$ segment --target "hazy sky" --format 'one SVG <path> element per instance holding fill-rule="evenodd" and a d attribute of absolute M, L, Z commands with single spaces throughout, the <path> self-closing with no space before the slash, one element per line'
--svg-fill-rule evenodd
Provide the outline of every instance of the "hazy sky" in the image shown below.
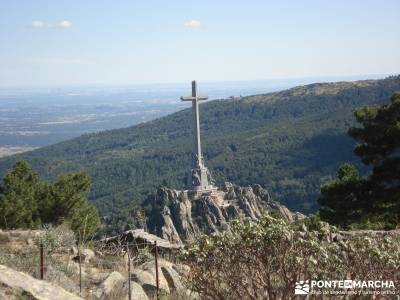
<path fill-rule="evenodd" d="M 115 84 L 189 81 L 194 78 L 201 80 L 240 80 L 311 77 L 340 75 L 391 74 L 400 73 L 400 0 L 352 1 L 324 0 L 258 1 L 212 0 L 185 1 L 85 0 L 0 0 L 0 85 L 53 85 L 98 83 L 103 84 Z"/>

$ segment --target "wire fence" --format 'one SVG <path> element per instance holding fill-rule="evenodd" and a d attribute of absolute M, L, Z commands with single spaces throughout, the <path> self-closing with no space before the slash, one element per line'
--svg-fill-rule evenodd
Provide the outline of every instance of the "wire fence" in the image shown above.
<path fill-rule="evenodd" d="M 132 270 L 146 262 L 154 262 L 154 268 L 155 280 L 154 284 L 156 291 L 154 295 L 156 299 L 160 299 L 160 270 L 159 263 L 160 259 L 164 259 L 174 263 L 179 263 L 179 257 L 177 249 L 173 249 L 165 247 L 159 246 L 156 241 L 152 242 L 142 242 L 130 241 L 132 242 L 108 243 L 103 243 L 97 242 L 93 245 L 95 259 L 89 263 L 90 257 L 90 251 L 82 245 L 75 246 L 70 249 L 54 249 L 53 245 L 40 244 L 18 249 L 18 254 L 14 253 L 7 253 L 7 249 L 3 249 L 0 243 L 0 264 L 4 264 L 15 269 L 29 274 L 38 279 L 59 282 L 61 286 L 65 288 L 66 280 L 60 273 L 66 275 L 73 285 L 68 290 L 72 292 L 77 293 L 82 297 L 87 296 L 92 287 L 84 280 L 83 275 L 84 271 L 90 265 L 91 268 L 111 271 L 127 272 L 126 287 L 129 300 L 135 299 L 131 289 L 132 274 Z"/>

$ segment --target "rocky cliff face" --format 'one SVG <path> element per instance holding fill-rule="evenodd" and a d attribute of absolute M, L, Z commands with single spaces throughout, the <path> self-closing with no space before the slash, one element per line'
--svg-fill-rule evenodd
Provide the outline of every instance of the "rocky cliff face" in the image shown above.
<path fill-rule="evenodd" d="M 242 187 L 226 182 L 222 189 L 201 194 L 196 194 L 185 191 L 179 191 L 163 187 L 158 190 L 156 195 L 149 199 L 152 211 L 148 220 L 148 228 L 150 232 L 170 241 L 176 243 L 181 243 L 184 241 L 192 239 L 197 235 L 201 233 L 212 234 L 210 233 L 223 231 L 229 228 L 229 222 L 234 219 L 242 218 L 258 219 L 263 212 L 271 212 L 277 214 L 290 221 L 304 218 L 304 215 L 297 213 L 293 213 L 284 206 L 271 199 L 269 193 L 259 185 L 255 185 L 247 187 Z"/>

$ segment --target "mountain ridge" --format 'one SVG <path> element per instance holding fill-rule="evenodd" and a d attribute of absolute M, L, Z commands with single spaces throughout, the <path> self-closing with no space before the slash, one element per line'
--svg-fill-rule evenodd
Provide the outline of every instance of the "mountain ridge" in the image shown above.
<path fill-rule="evenodd" d="M 338 165 L 343 162 L 352 162 L 362 166 L 352 152 L 355 143 L 347 134 L 347 129 L 354 125 L 353 110 L 359 106 L 387 103 L 392 93 L 400 89 L 400 76 L 392 76 L 385 79 L 332 83 L 316 83 L 271 93 L 237 98 L 208 101 L 200 106 L 201 126 L 205 161 L 220 186 L 225 180 L 241 185 L 260 184 L 269 190 L 273 199 L 281 200 L 289 209 L 310 212 L 317 208 L 316 201 L 320 185 L 333 176 Z M 93 185 L 89 197 L 99 208 L 103 215 L 126 208 L 128 203 L 138 205 L 162 183 L 176 189 L 183 189 L 185 182 L 185 177 L 190 165 L 192 135 L 190 109 L 185 109 L 167 116 L 129 127 L 88 134 L 63 142 L 11 157 L 0 159 L 0 177 L 16 158 L 26 158 L 47 180 L 65 172 L 87 171 L 93 178 Z"/>

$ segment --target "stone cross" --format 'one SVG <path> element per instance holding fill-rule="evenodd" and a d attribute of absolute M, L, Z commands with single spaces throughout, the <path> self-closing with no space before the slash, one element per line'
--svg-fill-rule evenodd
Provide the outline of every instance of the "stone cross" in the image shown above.
<path fill-rule="evenodd" d="M 181 98 L 182 101 L 192 101 L 193 120 L 194 138 L 193 150 L 192 167 L 190 175 L 188 181 L 188 189 L 195 191 L 206 191 L 215 189 L 211 182 L 211 177 L 209 172 L 207 168 L 205 167 L 201 149 L 200 129 L 199 112 L 199 108 L 198 101 L 205 100 L 209 98 L 206 96 L 199 96 L 197 93 L 197 86 L 196 81 L 192 81 L 192 96 L 182 97 Z"/>

